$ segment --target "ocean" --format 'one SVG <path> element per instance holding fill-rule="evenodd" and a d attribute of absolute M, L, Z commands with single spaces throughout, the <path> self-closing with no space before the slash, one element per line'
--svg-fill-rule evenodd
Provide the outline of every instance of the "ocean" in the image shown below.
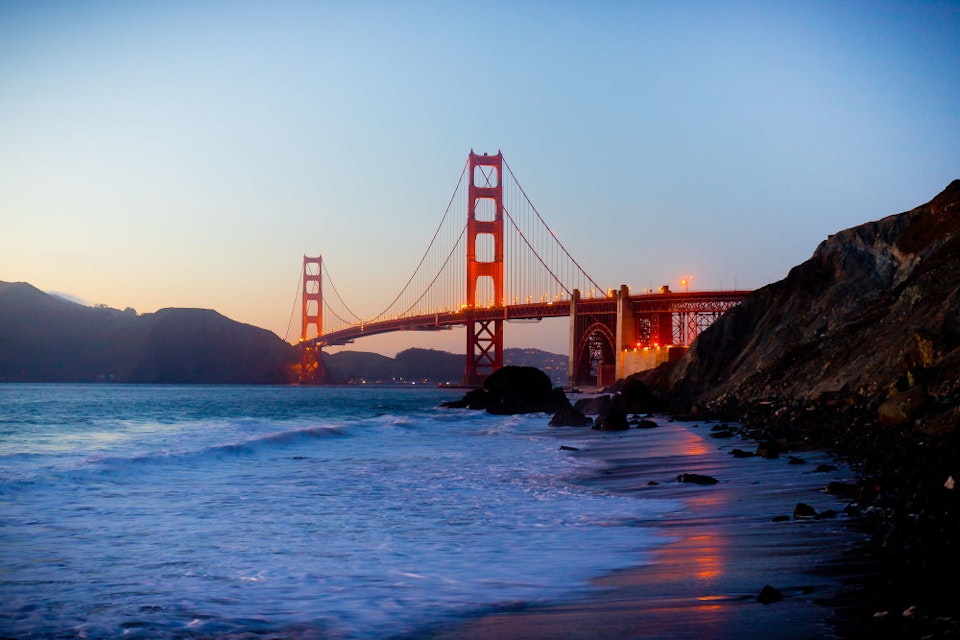
<path fill-rule="evenodd" d="M 560 448 L 599 435 L 595 432 L 550 428 L 547 415 L 501 416 L 438 407 L 463 391 L 410 387 L 271 387 L 0 384 L 0 635 L 21 638 L 190 638 L 266 636 L 361 639 L 416 636 L 419 630 L 492 611 L 577 598 L 595 589 L 590 580 L 616 570 L 651 562 L 652 551 L 664 542 L 656 523 L 684 506 L 679 500 L 633 497 L 574 481 L 598 471 L 601 462 Z"/>

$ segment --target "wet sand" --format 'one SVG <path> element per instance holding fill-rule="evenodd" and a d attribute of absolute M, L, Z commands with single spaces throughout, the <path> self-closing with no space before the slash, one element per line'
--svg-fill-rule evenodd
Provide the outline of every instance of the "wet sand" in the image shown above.
<path fill-rule="evenodd" d="M 846 503 L 824 490 L 829 481 L 853 481 L 850 470 L 814 471 L 820 463 L 834 463 L 823 453 L 801 453 L 802 464 L 791 463 L 786 454 L 776 459 L 734 457 L 730 452 L 734 447 L 753 452 L 757 445 L 734 438 L 712 438 L 710 424 L 672 423 L 658 417 L 658 428 L 605 433 L 565 428 L 558 429 L 558 444 L 580 447 L 562 454 L 595 457 L 605 462 L 604 470 L 571 480 L 592 490 L 624 492 L 638 497 L 681 499 L 685 508 L 639 526 L 651 527 L 664 539 L 650 563 L 596 579 L 594 594 L 578 601 L 516 608 L 484 615 L 435 630 L 429 637 L 440 639 L 580 639 L 671 638 L 675 639 L 818 638 L 836 637 L 834 608 L 824 602 L 840 593 L 846 580 L 866 570 L 851 560 L 850 550 L 864 538 L 848 525 L 842 511 Z M 840 512 L 835 518 L 797 519 L 791 517 L 797 502 L 807 503 L 820 513 L 830 509 Z M 720 481 L 716 485 L 699 485 L 677 482 L 677 476 L 684 473 L 708 475 Z M 756 598 L 766 584 L 778 589 L 784 598 L 776 603 L 760 604 Z M 774 516 L 791 516 L 788 521 L 774 522 Z M 590 553 L 587 545 L 572 552 Z"/>

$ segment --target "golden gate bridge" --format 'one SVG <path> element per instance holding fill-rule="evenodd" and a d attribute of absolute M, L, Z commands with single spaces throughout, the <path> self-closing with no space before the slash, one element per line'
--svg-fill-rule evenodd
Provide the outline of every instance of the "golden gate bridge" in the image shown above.
<path fill-rule="evenodd" d="M 666 288 L 633 296 L 625 284 L 616 289 L 603 289 L 580 265 L 564 247 L 524 191 L 501 153 L 478 155 L 471 150 L 443 216 L 413 272 L 394 299 L 380 313 L 364 319 L 350 309 L 321 257 L 304 257 L 298 296 L 301 301 L 300 382 L 307 385 L 325 382 L 322 347 L 347 344 L 363 337 L 398 331 L 431 331 L 466 326 L 464 385 L 474 386 L 503 364 L 504 322 L 564 317 L 570 318 L 569 380 L 571 385 L 610 384 L 617 378 L 676 358 L 717 317 L 740 302 L 747 291 L 673 292 Z"/>

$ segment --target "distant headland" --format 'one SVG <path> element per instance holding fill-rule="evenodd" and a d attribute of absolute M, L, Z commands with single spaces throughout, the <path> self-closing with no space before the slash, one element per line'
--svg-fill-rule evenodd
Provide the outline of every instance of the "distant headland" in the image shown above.
<path fill-rule="evenodd" d="M 27 283 L 0 282 L 0 382 L 207 384 L 289 384 L 297 382 L 298 350 L 268 330 L 244 324 L 207 309 L 169 308 L 141 315 L 131 308 L 120 310 L 102 306 L 86 306 L 57 295 L 48 294 Z M 375 353 L 348 351 L 324 355 L 330 382 L 343 384 L 438 384 L 462 379 L 464 355 L 429 349 L 405 349 L 392 358 Z M 505 349 L 506 363 L 534 366 L 548 373 L 557 385 L 565 382 L 567 357 L 534 349 Z"/>

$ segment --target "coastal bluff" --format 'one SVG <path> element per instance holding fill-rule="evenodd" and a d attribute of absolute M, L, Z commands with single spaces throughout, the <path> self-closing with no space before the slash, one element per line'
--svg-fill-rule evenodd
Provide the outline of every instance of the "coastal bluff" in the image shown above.
<path fill-rule="evenodd" d="M 912 403 L 899 423 L 918 420 L 929 429 L 956 426 L 960 366 L 960 180 L 956 180 L 931 201 L 912 210 L 838 232 L 820 244 L 810 259 L 791 270 L 786 278 L 754 292 L 702 334 L 683 358 L 649 377 L 664 389 L 690 403 L 723 407 L 770 401 L 791 406 L 841 397 L 876 403 L 916 387 L 923 402 Z"/>
<path fill-rule="evenodd" d="M 755 291 L 703 332 L 682 359 L 632 377 L 645 383 L 678 413 L 740 422 L 745 437 L 773 444 L 784 451 L 821 447 L 848 461 L 861 477 L 851 496 L 871 531 L 876 553 L 889 569 L 864 587 L 877 612 L 893 612 L 892 634 L 907 631 L 900 612 L 943 622 L 951 638 L 960 633 L 956 607 L 960 592 L 956 577 L 960 571 L 960 497 L 954 484 L 960 477 L 960 182 L 956 180 L 925 205 L 835 233 L 820 244 L 810 259 L 792 269 L 785 279 Z"/>

